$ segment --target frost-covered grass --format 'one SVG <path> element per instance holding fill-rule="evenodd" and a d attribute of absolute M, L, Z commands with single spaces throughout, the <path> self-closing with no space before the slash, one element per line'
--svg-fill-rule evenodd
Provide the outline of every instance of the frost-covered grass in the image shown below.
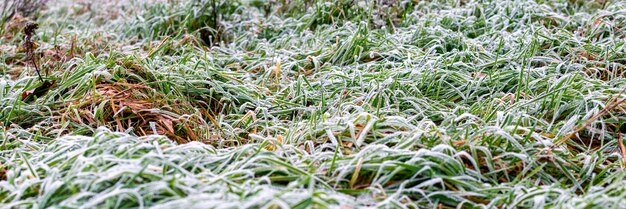
<path fill-rule="evenodd" d="M 530 0 L 509 1 L 383 0 L 360 1 L 246 0 L 216 2 L 220 10 L 213 12 L 212 1 L 74 1 L 56 0 L 30 18 L 40 24 L 37 34 L 40 69 L 53 86 L 36 98 L 42 84 L 19 48 L 24 36 L 18 30 L 27 19 L 14 18 L 3 26 L 0 41 L 0 208 L 358 208 L 363 207 L 410 208 L 626 208 L 625 149 L 621 139 L 626 111 L 626 70 L 626 3 L 620 1 Z"/>

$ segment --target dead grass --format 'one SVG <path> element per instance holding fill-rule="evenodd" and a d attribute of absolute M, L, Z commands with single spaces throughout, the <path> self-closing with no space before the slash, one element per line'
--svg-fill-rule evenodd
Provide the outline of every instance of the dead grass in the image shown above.
<path fill-rule="evenodd" d="M 27 22 L 32 21 L 30 18 L 22 16 L 18 14 L 14 16 L 4 25 L 3 34 L 0 36 L 3 38 L 9 40 L 18 35 Z"/>
<path fill-rule="evenodd" d="M 179 143 L 184 143 L 192 141 L 198 141 L 209 137 L 204 137 L 208 130 L 207 126 L 200 119 L 199 112 L 193 112 L 193 107 L 181 101 L 168 99 L 146 85 L 117 82 L 115 83 L 108 83 L 98 84 L 94 92 L 86 95 L 82 99 L 68 104 L 66 109 L 63 113 L 61 118 L 68 119 L 77 123 L 88 124 L 93 127 L 100 126 L 104 126 L 111 127 L 123 132 L 129 131 L 141 136 L 156 134 L 165 135 Z"/>

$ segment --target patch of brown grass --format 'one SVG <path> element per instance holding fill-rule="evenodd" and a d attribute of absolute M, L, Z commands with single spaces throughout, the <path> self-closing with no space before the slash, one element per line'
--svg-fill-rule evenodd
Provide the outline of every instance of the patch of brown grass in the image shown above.
<path fill-rule="evenodd" d="M 26 24 L 26 23 L 31 21 L 28 17 L 24 17 L 18 14 L 16 14 L 9 20 L 8 20 L 4 26 L 2 37 L 8 40 L 12 39 L 12 38 L 18 34 L 19 34 Z"/>
<path fill-rule="evenodd" d="M 130 128 L 132 128 L 131 132 L 139 136 L 155 134 L 164 135 L 179 143 L 184 143 L 192 141 L 201 141 L 208 138 L 208 126 L 200 117 L 198 111 L 194 112 L 193 107 L 184 102 L 166 98 L 150 87 L 140 84 L 135 84 L 118 82 L 116 83 L 106 83 L 97 85 L 95 91 L 86 95 L 80 100 L 67 104 L 65 110 L 61 118 L 83 124 L 88 124 L 93 127 L 100 126 L 105 126 L 118 131 L 126 131 Z"/>
<path fill-rule="evenodd" d="M 0 180 L 6 180 L 7 178 L 6 174 L 7 172 L 3 165 L 2 164 L 1 162 L 0 165 Z"/>

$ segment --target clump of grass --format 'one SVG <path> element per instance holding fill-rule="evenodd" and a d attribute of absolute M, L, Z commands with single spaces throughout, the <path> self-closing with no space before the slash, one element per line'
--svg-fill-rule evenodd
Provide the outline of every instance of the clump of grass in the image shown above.
<path fill-rule="evenodd" d="M 209 47 L 217 45 L 221 43 L 228 43 L 231 35 L 228 26 L 223 23 L 231 19 L 231 16 L 243 13 L 238 6 L 241 2 L 237 1 L 207 0 L 195 0 L 197 1 L 181 2 L 170 4 L 163 3 L 138 5 L 144 9 L 137 19 L 135 19 L 122 26 L 121 30 L 125 31 L 126 37 L 131 37 L 136 36 L 141 39 L 157 39 L 168 36 L 180 36 L 184 34 L 195 34 L 203 44 Z"/>
<path fill-rule="evenodd" d="M 116 82 L 111 84 L 107 83 L 97 84 L 94 93 L 85 95 L 79 100 L 66 104 L 67 107 L 61 113 L 60 120 L 69 120 L 81 124 L 88 124 L 94 128 L 100 126 L 115 127 L 117 131 L 134 133 L 140 136 L 156 134 L 165 135 L 174 140 L 180 143 L 185 143 L 191 141 L 199 141 L 203 138 L 209 138 L 202 136 L 202 132 L 206 132 L 206 126 L 200 118 L 197 113 L 189 112 L 189 105 L 184 103 L 184 101 L 177 101 L 167 100 L 161 95 L 145 85 Z"/>

